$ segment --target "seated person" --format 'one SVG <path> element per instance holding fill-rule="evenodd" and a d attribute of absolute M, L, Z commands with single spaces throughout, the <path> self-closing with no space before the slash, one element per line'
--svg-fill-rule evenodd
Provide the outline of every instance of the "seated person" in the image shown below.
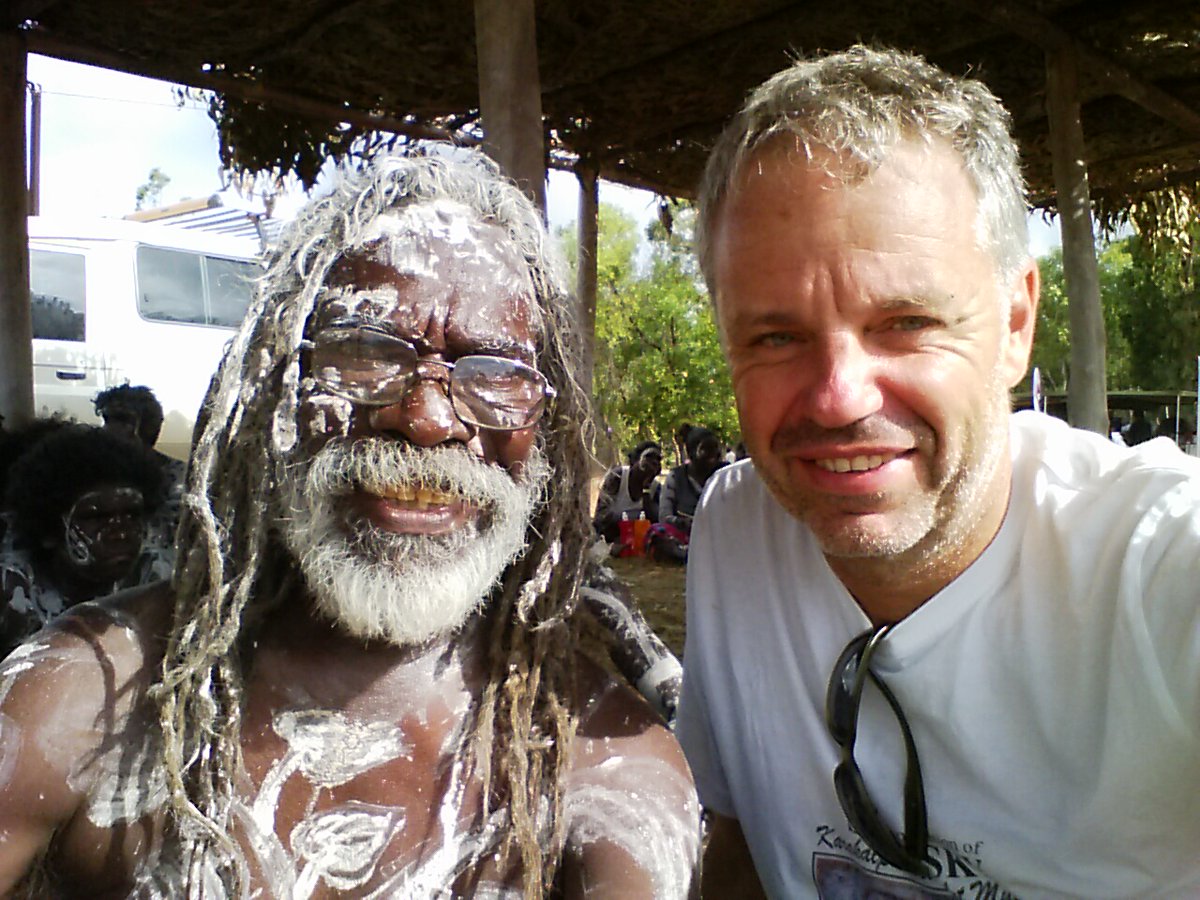
<path fill-rule="evenodd" d="M 635 519 L 642 515 L 651 522 L 658 520 L 658 503 L 656 479 L 661 470 L 662 456 L 661 446 L 652 441 L 642 441 L 628 455 L 629 464 L 610 469 L 601 487 L 593 524 L 595 531 L 611 544 L 617 545 L 621 542 L 619 523 L 626 517 Z"/>
<path fill-rule="evenodd" d="M 668 475 L 661 494 L 659 522 L 679 528 L 684 534 L 690 533 L 692 518 L 706 482 L 711 475 L 726 464 L 723 458 L 720 443 L 713 432 L 704 427 L 694 427 L 689 431 L 686 441 L 688 461 L 672 469 Z"/>
<path fill-rule="evenodd" d="M 1135 446 L 1151 439 L 1154 435 L 1154 426 L 1147 419 L 1144 410 L 1137 409 L 1133 411 L 1131 422 L 1125 427 L 1123 435 L 1127 446 Z"/>
<path fill-rule="evenodd" d="M 141 445 L 86 425 L 63 425 L 32 444 L 12 466 L 7 481 L 6 506 L 10 514 L 12 541 L 0 562 L 0 653 L 4 654 L 70 606 L 157 578 L 141 548 L 146 519 L 161 503 L 163 492 L 159 469 Z"/>
<path fill-rule="evenodd" d="M 150 387 L 125 384 L 110 388 L 98 394 L 93 401 L 96 414 L 102 418 L 105 429 L 141 442 L 151 451 L 162 472 L 165 485 L 165 499 L 148 525 L 144 546 L 157 554 L 156 566 L 161 577 L 168 577 L 174 558 L 175 533 L 177 528 L 186 474 L 186 463 L 153 449 L 161 431 L 164 415 L 163 408 Z"/>
<path fill-rule="evenodd" d="M 0 559 L 11 554 L 13 537 L 11 526 L 11 517 L 4 501 L 9 474 L 13 464 L 21 457 L 28 448 L 55 430 L 73 423 L 57 414 L 51 416 L 37 418 L 22 427 L 11 429 L 0 427 Z"/>

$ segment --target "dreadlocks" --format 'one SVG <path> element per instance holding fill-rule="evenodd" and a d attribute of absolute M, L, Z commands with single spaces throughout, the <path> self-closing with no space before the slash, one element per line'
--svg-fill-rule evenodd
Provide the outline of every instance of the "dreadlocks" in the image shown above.
<path fill-rule="evenodd" d="M 240 895 L 249 871 L 229 834 L 236 776 L 241 767 L 240 736 L 243 677 L 255 629 L 278 599 L 301 586 L 274 530 L 280 510 L 274 491 L 299 455 L 298 411 L 302 384 L 301 345 L 311 313 L 331 267 L 347 251 L 364 246 L 372 222 L 387 211 L 442 199 L 458 202 L 505 233 L 527 265 L 540 313 L 538 367 L 557 391 L 557 400 L 542 422 L 538 444 L 556 471 L 552 488 L 529 524 L 526 550 L 506 571 L 489 604 L 487 662 L 490 672 L 465 746 L 491 808 L 507 806 L 511 825 L 504 849 L 522 855 L 526 897 L 540 897 L 553 880 L 561 841 L 560 783 L 575 725 L 567 700 L 573 687 L 567 651 L 576 637 L 569 620 L 582 579 L 586 545 L 587 397 L 575 378 L 580 352 L 574 308 L 556 269 L 538 211 L 485 157 L 390 156 L 361 171 L 342 170 L 337 188 L 292 225 L 274 254 L 246 318 L 212 382 L 196 431 L 173 582 L 177 600 L 161 681 L 155 690 L 177 841 L 191 896 L 202 893 L 205 873 L 217 872 L 228 894 Z M 553 838 L 544 845 L 547 825 Z"/>

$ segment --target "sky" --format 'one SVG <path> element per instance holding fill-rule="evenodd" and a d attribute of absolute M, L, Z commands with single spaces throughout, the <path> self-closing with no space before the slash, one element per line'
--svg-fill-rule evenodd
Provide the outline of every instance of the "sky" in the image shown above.
<path fill-rule="evenodd" d="M 171 84 L 32 54 L 28 61 L 28 80 L 42 89 L 41 180 L 41 214 L 117 218 L 135 210 L 137 188 L 147 182 L 151 169 L 158 168 L 171 179 L 160 196 L 164 205 L 187 199 L 206 197 L 221 189 L 217 134 L 201 100 L 189 99 L 180 105 Z M 548 216 L 552 229 L 572 223 L 577 215 L 578 192 L 573 174 L 553 171 L 549 175 Z M 652 193 L 601 182 L 601 202 L 617 205 L 643 224 L 655 215 L 656 199 Z M 1030 219 L 1031 249 L 1038 256 L 1059 243 L 1057 223 L 1046 225 L 1037 214 Z M 277 208 L 283 214 L 304 202 L 300 192 L 280 202 Z"/>

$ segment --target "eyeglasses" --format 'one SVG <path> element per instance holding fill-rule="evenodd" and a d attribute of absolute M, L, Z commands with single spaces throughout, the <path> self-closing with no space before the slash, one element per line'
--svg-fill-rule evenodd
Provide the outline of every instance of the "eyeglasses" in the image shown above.
<path fill-rule="evenodd" d="M 421 359 L 415 345 L 375 325 L 336 322 L 318 331 L 301 346 L 308 351 L 308 372 L 320 386 L 332 394 L 367 406 L 384 406 L 399 402 L 421 378 L 431 376 L 422 373 L 422 366 L 444 368 L 448 374 L 448 394 L 457 416 L 464 421 L 486 429 L 508 431 L 530 427 L 542 417 L 550 399 L 557 394 L 539 371 L 517 360 L 489 355 L 466 355 L 453 362 Z"/>
<path fill-rule="evenodd" d="M 927 876 L 931 873 L 925 860 L 928 849 L 927 813 L 921 770 L 910 728 L 893 693 L 870 669 L 871 657 L 893 626 L 886 624 L 856 636 L 840 655 L 832 673 L 826 700 L 826 721 L 831 735 L 840 748 L 840 760 L 834 772 L 834 783 L 839 802 L 850 824 L 863 840 L 884 860 L 894 866 L 917 875 Z M 907 761 L 904 788 L 904 826 L 902 835 L 897 835 L 884 820 L 869 793 L 853 754 L 863 690 L 868 676 L 881 692 L 896 716 L 903 736 Z"/>

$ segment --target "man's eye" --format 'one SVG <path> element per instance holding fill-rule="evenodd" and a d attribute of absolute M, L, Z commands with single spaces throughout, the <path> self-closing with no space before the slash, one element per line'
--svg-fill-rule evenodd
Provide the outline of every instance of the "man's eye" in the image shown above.
<path fill-rule="evenodd" d="M 761 335 L 756 338 L 753 343 L 757 346 L 768 348 L 777 348 L 786 346 L 794 341 L 794 337 L 788 333 L 778 332 L 774 332 Z"/>
<path fill-rule="evenodd" d="M 896 317 L 888 320 L 885 330 L 891 331 L 908 332 L 917 331 L 937 326 L 938 320 L 928 316 L 911 315 Z"/>

